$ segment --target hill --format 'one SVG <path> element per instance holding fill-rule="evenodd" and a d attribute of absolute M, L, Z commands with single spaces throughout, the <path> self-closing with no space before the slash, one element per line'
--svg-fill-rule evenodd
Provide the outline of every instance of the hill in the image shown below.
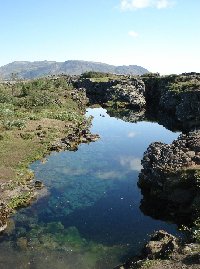
<path fill-rule="evenodd" d="M 48 75 L 56 75 L 62 73 L 72 75 L 79 75 L 85 72 L 91 71 L 100 72 L 120 74 L 141 75 L 148 72 L 148 70 L 140 66 L 135 65 L 123 66 L 116 66 L 98 62 L 85 61 L 73 60 L 69 60 L 64 62 L 48 61 L 36 61 L 32 62 L 26 61 L 16 61 L 0 67 L 0 79 L 10 79 L 12 73 L 17 73 L 19 78 L 28 79 L 36 78 L 41 77 Z"/>

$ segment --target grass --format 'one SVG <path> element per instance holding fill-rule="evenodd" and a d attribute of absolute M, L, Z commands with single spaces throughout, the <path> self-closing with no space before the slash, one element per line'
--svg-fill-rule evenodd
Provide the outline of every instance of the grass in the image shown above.
<path fill-rule="evenodd" d="M 65 127 L 71 125 L 78 126 L 84 119 L 83 113 L 84 105 L 80 104 L 81 97 L 78 101 L 72 97 L 73 88 L 66 78 L 61 77 L 57 79 L 48 78 L 38 79 L 26 82 L 20 82 L 13 85 L 5 84 L 0 84 L 0 172 L 0 185 L 7 183 L 8 188 L 12 189 L 16 186 L 25 184 L 30 178 L 30 172 L 28 168 L 29 164 L 34 161 L 42 158 L 49 153 L 49 149 L 52 142 L 66 136 L 69 131 L 70 133 L 70 128 Z M 29 198 L 28 192 L 22 195 L 15 196 L 7 203 L 11 209 L 20 206 Z"/>
<path fill-rule="evenodd" d="M 91 80 L 93 82 L 101 83 L 102 82 L 107 82 L 111 80 L 119 79 L 121 76 L 122 78 L 122 76 L 109 73 L 97 72 L 89 71 L 91 72 L 86 72 L 81 75 L 81 78 L 87 78 Z"/>
<path fill-rule="evenodd" d="M 188 92 L 198 90 L 200 87 L 200 81 L 194 79 L 190 81 L 178 81 L 174 83 L 171 83 L 169 86 L 169 90 L 177 93 Z"/>

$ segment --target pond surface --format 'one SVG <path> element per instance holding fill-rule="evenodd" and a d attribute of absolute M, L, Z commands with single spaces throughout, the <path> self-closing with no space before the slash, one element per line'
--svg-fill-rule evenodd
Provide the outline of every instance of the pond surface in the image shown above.
<path fill-rule="evenodd" d="M 156 220 L 144 215 L 139 209 L 141 197 L 140 191 L 137 186 L 138 175 L 141 168 L 140 162 L 144 152 L 150 143 L 156 141 L 170 143 L 177 138 L 178 133 L 173 133 L 156 123 L 146 122 L 129 123 L 109 116 L 103 108 L 88 109 L 87 115 L 94 115 L 92 133 L 98 133 L 101 137 L 98 142 L 87 144 L 82 144 L 76 152 L 67 151 L 58 153 L 52 153 L 45 163 L 38 161 L 31 165 L 31 169 L 35 172 L 36 178 L 43 181 L 48 191 L 46 195 L 30 207 L 19 211 L 10 222 L 9 228 L 6 235 L 1 239 L 0 248 L 0 269 L 27 269 L 73 269 L 77 268 L 84 269 L 110 269 L 137 253 L 148 237 L 154 230 L 163 229 L 177 235 L 176 225 Z"/>

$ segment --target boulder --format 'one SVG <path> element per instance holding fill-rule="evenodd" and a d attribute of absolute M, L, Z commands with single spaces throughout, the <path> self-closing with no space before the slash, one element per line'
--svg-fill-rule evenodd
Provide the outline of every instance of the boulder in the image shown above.
<path fill-rule="evenodd" d="M 176 250 L 178 249 L 178 242 L 177 238 L 166 232 L 162 230 L 159 230 L 152 235 L 149 242 L 144 246 L 143 251 L 142 251 L 145 258 L 151 259 L 166 258 Z"/>
<path fill-rule="evenodd" d="M 161 205 L 165 214 L 181 215 L 183 218 L 185 214 L 191 214 L 191 216 L 195 216 L 198 206 L 196 206 L 196 202 L 200 194 L 200 171 L 199 167 L 200 153 L 200 130 L 196 130 L 188 133 L 180 135 L 178 139 L 174 141 L 170 145 L 159 142 L 152 143 L 144 154 L 142 161 L 143 168 L 139 176 L 138 186 L 140 187 L 144 196 L 141 205 L 144 212 L 146 204 L 148 208 L 147 210 L 149 213 L 149 208 L 148 204 L 154 204 L 156 200 L 158 204 L 161 212 Z"/>

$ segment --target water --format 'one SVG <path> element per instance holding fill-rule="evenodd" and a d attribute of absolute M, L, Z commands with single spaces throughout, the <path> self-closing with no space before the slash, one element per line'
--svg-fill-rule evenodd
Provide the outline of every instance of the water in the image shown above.
<path fill-rule="evenodd" d="M 28 268 L 33 269 L 70 269 L 74 268 L 89 269 L 109 269 L 124 261 L 128 257 L 137 253 L 148 237 L 154 230 L 162 229 L 177 235 L 176 225 L 156 220 L 144 215 L 139 209 L 141 197 L 140 191 L 137 186 L 138 174 L 141 168 L 140 162 L 144 152 L 150 143 L 156 141 L 170 143 L 177 138 L 178 133 L 174 133 L 155 123 L 147 122 L 129 123 L 109 116 L 104 109 L 88 109 L 87 115 L 94 115 L 92 132 L 100 135 L 101 139 L 94 143 L 80 145 L 79 150 L 75 152 L 52 153 L 45 163 L 38 161 L 31 165 L 31 169 L 35 172 L 36 178 L 43 181 L 47 189 L 46 195 L 30 207 L 19 211 L 11 221 L 10 226 L 0 245 L 0 268 L 5 269 L 9 268 L 24 269 Z"/>

